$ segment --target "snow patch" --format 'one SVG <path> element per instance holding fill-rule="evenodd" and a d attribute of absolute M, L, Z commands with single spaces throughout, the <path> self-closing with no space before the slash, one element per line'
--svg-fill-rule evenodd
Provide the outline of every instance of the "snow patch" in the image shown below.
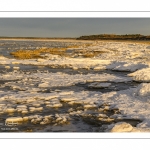
<path fill-rule="evenodd" d="M 125 62 L 116 62 L 112 63 L 112 64 L 107 66 L 106 68 L 109 69 L 119 71 L 128 71 L 132 72 L 137 70 L 140 69 L 148 67 L 149 66 L 145 64 L 135 63 L 137 62 L 133 63 L 131 63 L 127 62 L 129 63 Z"/>

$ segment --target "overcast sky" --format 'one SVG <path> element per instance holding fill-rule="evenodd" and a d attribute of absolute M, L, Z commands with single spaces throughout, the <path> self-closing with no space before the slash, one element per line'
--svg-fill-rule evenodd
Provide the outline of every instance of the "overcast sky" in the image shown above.
<path fill-rule="evenodd" d="M 150 18 L 0 18 L 0 36 L 11 36 L 32 37 L 78 37 L 83 35 L 102 34 L 106 33 L 107 34 L 137 34 L 150 35 Z"/>

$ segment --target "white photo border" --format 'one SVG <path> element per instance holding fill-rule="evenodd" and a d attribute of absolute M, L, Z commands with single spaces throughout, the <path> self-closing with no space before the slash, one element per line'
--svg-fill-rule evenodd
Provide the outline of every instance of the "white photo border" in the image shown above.
<path fill-rule="evenodd" d="M 127 11 L 123 10 L 123 11 L 116 10 L 108 11 L 103 9 L 103 11 L 99 11 L 91 10 L 90 11 L 86 10 L 80 11 L 82 10 L 72 11 L 67 11 L 69 10 L 61 11 L 54 11 L 56 10 L 51 11 L 39 10 L 41 11 L 33 10 L 27 10 L 27 11 L 23 9 L 21 10 L 19 9 L 15 10 L 16 8 L 13 10 L 8 8 L 8 9 L 3 8 L 0 12 L 0 18 L 150 18 L 150 11 L 147 10 L 148 6 L 149 5 L 145 4 L 146 9 L 143 10 L 139 9 L 140 10 L 134 9 L 134 11 L 127 9 Z M 54 133 L 48 132 L 46 133 L 0 133 L 0 139 L 148 139 L 150 138 L 150 134 L 148 133 L 98 133 Z M 3 1 L 2 6 L 6 4 L 8 0 L 4 0 L 6 1 Z M 9 7 L 12 7 L 12 1 L 9 5 Z M 140 7 L 145 8 L 139 5 L 138 8 Z"/>

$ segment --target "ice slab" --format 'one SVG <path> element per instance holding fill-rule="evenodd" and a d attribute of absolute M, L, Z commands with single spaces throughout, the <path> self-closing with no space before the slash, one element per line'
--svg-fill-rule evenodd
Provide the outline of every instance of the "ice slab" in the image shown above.
<path fill-rule="evenodd" d="M 132 132 L 133 128 L 129 123 L 124 122 L 120 122 L 115 124 L 114 124 L 113 128 L 109 131 L 111 132 Z"/>
<path fill-rule="evenodd" d="M 132 77 L 134 81 L 141 82 L 150 82 L 150 68 L 145 68 L 140 70 L 139 70 L 135 72 L 129 74 L 127 75 Z"/>
<path fill-rule="evenodd" d="M 106 68 L 109 69 L 119 71 L 128 71 L 132 72 L 140 69 L 148 67 L 148 65 L 140 63 L 136 63 L 135 61 L 135 63 L 123 62 L 116 62 L 112 63 L 112 64 L 107 66 Z"/>

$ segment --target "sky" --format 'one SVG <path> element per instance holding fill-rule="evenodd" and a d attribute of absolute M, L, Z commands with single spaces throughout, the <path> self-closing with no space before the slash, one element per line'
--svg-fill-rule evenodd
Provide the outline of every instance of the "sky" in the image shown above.
<path fill-rule="evenodd" d="M 135 34 L 150 35 L 150 18 L 0 18 L 0 36 L 17 37 L 78 37 L 83 35 L 104 34 Z"/>

